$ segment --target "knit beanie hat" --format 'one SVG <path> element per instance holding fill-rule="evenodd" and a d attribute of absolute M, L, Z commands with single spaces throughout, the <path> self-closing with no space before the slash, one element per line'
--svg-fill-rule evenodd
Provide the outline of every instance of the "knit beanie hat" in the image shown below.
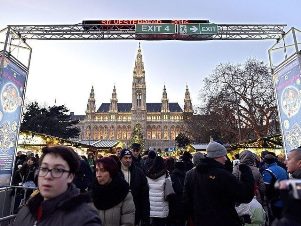
<path fill-rule="evenodd" d="M 205 158 L 203 154 L 200 152 L 196 152 L 193 156 L 193 160 L 192 161 L 195 166 L 200 162 L 200 160 Z"/>
<path fill-rule="evenodd" d="M 123 149 L 120 153 L 120 159 L 122 159 L 125 155 L 129 155 L 132 156 L 132 152 L 131 151 L 127 149 Z"/>
<path fill-rule="evenodd" d="M 214 141 L 209 143 L 206 149 L 207 153 L 207 157 L 210 158 L 218 158 L 216 157 L 226 156 L 227 152 L 226 148 L 222 145 Z"/>

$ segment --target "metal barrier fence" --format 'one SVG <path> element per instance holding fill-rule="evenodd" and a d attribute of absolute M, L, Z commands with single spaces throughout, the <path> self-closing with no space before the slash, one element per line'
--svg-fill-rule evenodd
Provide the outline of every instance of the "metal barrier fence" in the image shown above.
<path fill-rule="evenodd" d="M 12 223 L 15 217 L 15 215 L 19 207 L 20 206 L 24 205 L 32 191 L 36 189 L 36 188 L 31 187 L 15 186 L 10 186 L 12 187 L 8 187 L 0 188 L 0 226 L 7 226 L 12 225 Z"/>

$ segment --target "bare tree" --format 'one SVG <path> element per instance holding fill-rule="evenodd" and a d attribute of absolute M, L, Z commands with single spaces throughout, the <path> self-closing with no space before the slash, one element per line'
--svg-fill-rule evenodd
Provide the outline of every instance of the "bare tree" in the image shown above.
<path fill-rule="evenodd" d="M 271 125 L 275 126 L 277 119 L 277 111 L 273 88 L 272 79 L 267 67 L 263 63 L 253 59 L 250 59 L 243 65 L 219 64 L 210 76 L 204 79 L 204 86 L 201 92 L 201 101 L 203 102 L 202 113 L 208 116 L 210 115 L 212 120 L 207 126 L 211 126 L 215 130 L 219 131 L 221 138 L 227 138 L 227 142 L 233 142 L 233 138 L 237 141 L 248 139 L 257 138 L 268 135 L 272 132 Z"/>

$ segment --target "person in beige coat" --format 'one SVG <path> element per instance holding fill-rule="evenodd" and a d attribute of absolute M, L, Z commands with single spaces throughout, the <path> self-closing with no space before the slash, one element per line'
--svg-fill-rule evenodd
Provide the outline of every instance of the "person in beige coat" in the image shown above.
<path fill-rule="evenodd" d="M 129 190 L 129 185 L 121 175 L 118 166 L 116 162 L 113 158 L 105 157 L 96 161 L 96 181 L 93 186 L 92 191 L 92 196 L 93 202 L 99 213 L 103 226 L 134 226 L 135 220 L 135 206 L 133 200 L 132 194 Z"/>

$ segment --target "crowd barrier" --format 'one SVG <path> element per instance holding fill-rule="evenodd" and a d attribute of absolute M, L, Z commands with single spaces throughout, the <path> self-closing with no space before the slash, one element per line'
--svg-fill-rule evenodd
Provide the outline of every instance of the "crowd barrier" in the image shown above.
<path fill-rule="evenodd" d="M 15 215 L 19 207 L 25 204 L 25 203 L 29 197 L 29 195 L 32 191 L 36 189 L 36 188 L 31 187 L 15 186 L 12 186 L 8 187 L 0 188 L 0 226 L 8 226 L 12 225 L 12 223 L 15 217 Z"/>

